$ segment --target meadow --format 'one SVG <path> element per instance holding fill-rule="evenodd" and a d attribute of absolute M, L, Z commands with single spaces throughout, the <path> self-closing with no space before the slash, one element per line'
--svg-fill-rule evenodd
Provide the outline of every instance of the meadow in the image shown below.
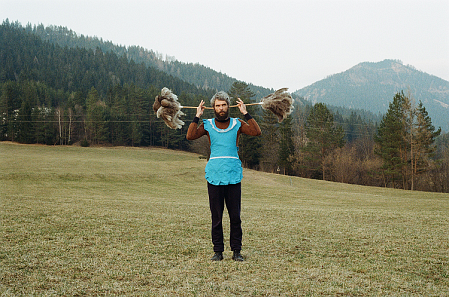
<path fill-rule="evenodd" d="M 213 254 L 210 236 L 210 218 L 204 170 L 207 161 L 192 153 L 153 148 L 51 146 L 25 145 L 3 142 L 0 146 L 0 296 L 297 296 L 449 296 L 449 195 L 342 184 L 245 170 L 242 184 L 243 262 L 232 262 L 229 247 L 224 253 L 225 260 L 218 262 L 209 261 Z M 226 241 L 229 234 L 227 213 L 224 222 Z"/>

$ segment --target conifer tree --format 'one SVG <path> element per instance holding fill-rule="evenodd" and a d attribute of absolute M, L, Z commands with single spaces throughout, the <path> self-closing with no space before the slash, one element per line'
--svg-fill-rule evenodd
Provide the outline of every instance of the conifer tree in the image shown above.
<path fill-rule="evenodd" d="M 144 100 L 146 99 L 143 90 L 136 87 L 137 86 L 131 85 L 130 90 L 129 103 L 131 115 L 130 117 L 131 121 L 131 146 L 137 146 L 141 145 L 143 136 L 144 119 L 145 115 L 149 112 L 146 108 L 149 104 Z"/>
<path fill-rule="evenodd" d="M 436 138 L 441 132 L 441 128 L 436 131 L 426 110 L 421 101 L 417 107 L 414 105 L 410 95 L 406 96 L 403 92 L 399 92 L 395 96 L 389 106 L 389 109 L 382 120 L 376 135 L 375 140 L 378 148 L 374 152 L 383 159 L 382 173 L 383 173 L 385 187 L 390 184 L 394 187 L 398 186 L 397 182 L 401 180 L 403 189 L 415 189 L 415 180 L 418 175 L 428 170 L 432 161 L 431 159 L 435 150 L 434 142 Z"/>
<path fill-rule="evenodd" d="M 236 81 L 238 82 L 234 82 L 230 89 L 229 89 L 227 93 L 231 98 L 231 105 L 235 103 L 237 99 L 238 98 L 242 99 L 242 101 L 246 104 L 252 103 L 252 102 L 251 98 L 255 96 L 255 95 L 250 89 L 248 85 L 244 82 Z M 229 113 L 231 117 L 240 117 L 241 115 L 238 109 L 231 109 Z"/>
<path fill-rule="evenodd" d="M 32 105 L 27 97 L 26 99 L 22 101 L 22 104 L 18 112 L 17 117 L 17 141 L 21 143 L 34 143 L 34 129 L 32 119 Z"/>
<path fill-rule="evenodd" d="M 308 165 L 313 172 L 311 177 L 321 177 L 324 181 L 326 178 L 325 160 L 326 156 L 338 147 L 343 147 L 344 143 L 344 133 L 342 127 L 335 125 L 333 115 L 324 103 L 318 103 L 313 106 L 307 119 L 306 128 L 306 135 L 308 139 L 308 143 L 303 147 L 303 151 L 305 154 Z"/>
<path fill-rule="evenodd" d="M 18 124 L 17 135 L 17 140 L 22 143 L 35 143 L 35 123 L 33 122 L 32 113 L 33 109 L 36 105 L 38 100 L 37 93 L 35 86 L 32 82 L 26 82 L 24 85 L 22 94 L 21 106 L 18 112 L 17 117 Z"/>
<path fill-rule="evenodd" d="M 404 97 L 403 93 L 397 93 L 389 105 L 389 109 L 379 125 L 378 132 L 375 138 L 378 147 L 374 152 L 383 159 L 383 164 L 381 169 L 384 177 L 384 183 L 386 187 L 391 182 L 394 188 L 397 181 L 402 179 L 403 168 L 405 163 L 402 157 L 402 153 L 405 148 L 404 137 L 405 128 L 403 118 L 403 109 Z"/>
<path fill-rule="evenodd" d="M 92 87 L 88 94 L 86 101 L 87 109 L 87 121 L 86 125 L 87 131 L 89 138 L 93 143 L 97 144 L 107 142 L 108 138 L 108 130 L 106 116 L 107 115 L 105 102 L 101 101 L 98 93 L 96 89 Z"/>
<path fill-rule="evenodd" d="M 414 178 L 419 175 L 427 171 L 433 162 L 433 157 L 435 156 L 436 148 L 435 141 L 437 137 L 441 134 L 441 127 L 435 131 L 435 128 L 432 124 L 431 119 L 421 101 L 420 101 L 416 110 L 417 117 L 416 118 L 417 123 L 416 134 L 416 141 L 415 152 L 412 159 L 410 163 L 412 167 L 412 191 L 414 188 Z"/>
<path fill-rule="evenodd" d="M 291 164 L 290 157 L 292 157 L 294 153 L 293 135 L 292 126 L 292 118 L 289 116 L 280 123 L 279 128 L 279 165 L 283 167 L 285 173 L 290 174 L 292 170 L 292 166 Z"/>
<path fill-rule="evenodd" d="M 14 141 L 16 133 L 17 127 L 15 119 L 15 110 L 19 110 L 21 102 L 18 99 L 20 95 L 20 85 L 15 82 L 9 81 L 4 83 L 1 89 L 0 104 L 0 114 L 3 119 L 0 123 L 0 140 L 9 140 Z"/>
<path fill-rule="evenodd" d="M 126 96 L 126 89 L 120 86 L 115 86 L 111 91 L 110 98 L 111 96 L 111 115 L 110 132 L 111 142 L 115 145 L 127 145 L 129 140 L 130 131 L 129 126 L 129 120 Z"/>
<path fill-rule="evenodd" d="M 261 161 L 263 162 L 261 165 L 262 170 L 270 172 L 274 172 L 278 165 L 279 155 L 279 124 L 276 116 L 272 112 L 267 110 L 262 110 L 262 117 L 259 123 L 262 132 L 261 139 Z"/>

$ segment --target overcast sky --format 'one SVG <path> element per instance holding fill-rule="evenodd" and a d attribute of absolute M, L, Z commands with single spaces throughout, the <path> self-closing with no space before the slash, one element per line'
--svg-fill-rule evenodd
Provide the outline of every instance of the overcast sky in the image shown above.
<path fill-rule="evenodd" d="M 242 81 L 269 88 L 289 87 L 292 92 L 309 85 L 330 75 L 342 72 L 362 62 L 377 62 L 387 59 L 397 59 L 422 71 L 449 81 L 449 0 L 400 1 L 396 0 L 377 1 L 371 0 L 317 0 L 311 1 L 261 0 L 257 1 L 243 0 L 230 1 L 224 0 L 130 0 L 122 1 L 106 0 L 73 1 L 63 0 L 0 0 L 0 20 L 20 21 L 24 27 L 26 23 L 63 26 L 83 35 L 96 36 L 120 45 L 138 45 L 186 63 L 199 63 Z"/>

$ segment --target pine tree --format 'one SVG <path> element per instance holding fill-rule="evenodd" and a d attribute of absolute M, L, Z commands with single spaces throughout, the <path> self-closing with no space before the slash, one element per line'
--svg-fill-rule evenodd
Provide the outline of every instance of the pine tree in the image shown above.
<path fill-rule="evenodd" d="M 15 111 L 19 109 L 21 105 L 21 103 L 19 99 L 20 95 L 20 85 L 15 82 L 9 81 L 4 83 L 1 90 L 0 103 L 0 114 L 3 119 L 0 124 L 1 133 L 0 140 L 8 140 L 15 141 L 17 127 L 16 118 L 15 120 L 16 113 Z"/>
<path fill-rule="evenodd" d="M 279 157 L 279 124 L 276 116 L 272 112 L 267 110 L 262 110 L 262 117 L 259 123 L 262 132 L 261 139 L 261 169 L 268 172 L 274 172 L 278 165 Z"/>
<path fill-rule="evenodd" d="M 342 127 L 335 125 L 333 116 L 324 103 L 318 103 L 313 106 L 307 119 L 306 128 L 306 135 L 308 139 L 308 143 L 302 149 L 306 156 L 305 159 L 307 161 L 309 168 L 312 172 L 312 177 L 316 178 L 321 177 L 324 181 L 326 178 L 326 172 L 325 159 L 332 151 L 338 147 L 343 147 L 344 143 L 344 133 Z"/>
<path fill-rule="evenodd" d="M 32 111 L 32 105 L 28 99 L 24 99 L 20 108 L 17 115 L 17 141 L 21 143 L 34 143 L 34 130 L 33 123 L 31 115 Z"/>
<path fill-rule="evenodd" d="M 382 173 L 383 171 L 385 187 L 391 183 L 393 187 L 397 187 L 397 181 L 402 180 L 402 189 L 415 189 L 415 179 L 421 174 L 427 171 L 430 167 L 435 149 L 434 143 L 436 138 L 441 132 L 441 128 L 436 131 L 426 110 L 421 101 L 417 108 L 414 104 L 411 95 L 406 95 L 402 92 L 396 94 L 389 106 L 389 110 L 382 120 L 375 138 L 378 147 L 374 152 L 383 159 Z"/>
<path fill-rule="evenodd" d="M 23 89 L 22 95 L 21 106 L 18 112 L 17 117 L 18 126 L 17 133 L 17 140 L 22 143 L 35 143 L 35 124 L 33 121 L 32 114 L 33 108 L 36 104 L 38 100 L 37 92 L 34 84 L 30 82 L 25 82 Z"/>
<path fill-rule="evenodd" d="M 419 175 L 427 171 L 430 167 L 433 162 L 433 157 L 435 156 L 436 148 L 435 141 L 437 137 L 441 134 L 441 126 L 436 132 L 434 127 L 432 124 L 431 119 L 421 101 L 420 101 L 416 110 L 417 117 L 416 132 L 416 141 L 415 152 L 411 161 L 412 168 L 412 191 L 414 188 L 414 178 Z"/>
<path fill-rule="evenodd" d="M 375 141 L 378 145 L 378 148 L 374 152 L 383 159 L 382 171 L 385 187 L 391 182 L 394 188 L 397 181 L 402 180 L 403 169 L 406 164 L 403 159 L 402 156 L 406 146 L 404 141 L 405 139 L 405 127 L 403 119 L 403 109 L 404 97 L 403 93 L 397 93 L 389 105 L 389 108 L 386 114 L 383 118 L 379 126 Z"/>
<path fill-rule="evenodd" d="M 293 135 L 292 126 L 292 117 L 288 117 L 282 121 L 282 122 L 279 126 L 279 165 L 284 168 L 284 173 L 290 174 L 292 170 L 292 167 L 290 159 L 294 153 Z"/>
<path fill-rule="evenodd" d="M 87 121 L 86 125 L 87 131 L 90 141 L 96 144 L 108 142 L 107 112 L 107 108 L 104 102 L 100 100 L 98 92 L 93 86 L 88 95 L 86 100 L 87 110 Z"/>
<path fill-rule="evenodd" d="M 129 120 L 126 96 L 126 90 L 119 86 L 115 86 L 111 91 L 110 98 L 111 96 L 111 111 L 110 134 L 112 144 L 117 145 L 127 145 L 129 141 L 129 136 L 130 132 L 129 125 Z"/>
<path fill-rule="evenodd" d="M 142 89 L 139 89 L 134 86 L 130 86 L 131 92 L 130 90 L 130 95 L 128 100 L 129 102 L 131 114 L 131 146 L 138 146 L 142 143 L 143 132 L 142 125 L 144 116 L 147 112 L 145 109 L 144 95 Z"/>
<path fill-rule="evenodd" d="M 244 102 L 245 103 L 251 103 L 250 99 L 255 96 L 255 93 L 251 91 L 248 84 L 244 82 L 239 81 L 235 81 L 237 82 L 234 82 L 230 89 L 229 88 L 228 94 L 236 100 L 237 98 L 241 98 Z"/>
<path fill-rule="evenodd" d="M 401 151 L 401 156 L 402 160 L 405 165 L 402 170 L 402 183 L 404 189 L 408 188 L 408 183 L 410 179 L 412 182 L 411 187 L 413 190 L 413 183 L 414 179 L 413 174 L 413 165 L 409 166 L 414 158 L 415 149 L 416 145 L 416 121 L 415 123 L 416 115 L 416 110 L 413 99 L 410 93 L 407 95 L 402 94 L 402 120 L 404 128 L 404 134 L 403 132 L 404 141 L 404 145 Z"/>
<path fill-rule="evenodd" d="M 241 82 L 237 81 L 238 82 L 234 82 L 230 89 L 228 90 L 228 94 L 231 98 L 231 105 L 237 102 L 237 98 L 239 98 L 246 104 L 253 103 L 251 99 L 251 98 L 255 96 L 255 94 L 250 90 L 249 86 L 245 82 Z M 240 117 L 241 115 L 240 111 L 236 108 L 232 108 L 229 113 L 231 117 Z"/>

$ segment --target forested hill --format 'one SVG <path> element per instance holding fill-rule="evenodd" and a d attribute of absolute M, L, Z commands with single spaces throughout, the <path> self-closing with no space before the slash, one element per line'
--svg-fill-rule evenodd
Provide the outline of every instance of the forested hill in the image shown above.
<path fill-rule="evenodd" d="M 139 64 L 143 63 L 147 66 L 153 67 L 168 74 L 190 83 L 201 89 L 214 91 L 221 90 L 228 91 L 237 79 L 230 77 L 227 75 L 197 63 L 184 63 L 177 60 L 173 57 L 163 55 L 152 50 L 135 45 L 127 47 L 114 44 L 110 41 L 105 41 L 101 38 L 79 35 L 75 32 L 65 27 L 59 26 L 51 26 L 45 27 L 41 24 L 37 26 L 27 25 L 24 29 L 28 32 L 32 33 L 40 37 L 44 40 L 65 47 L 73 48 L 78 47 L 94 50 L 99 47 L 104 53 L 111 52 L 116 54 L 120 57 L 124 55 L 130 60 L 132 60 Z M 274 90 L 253 85 L 248 83 L 251 90 L 255 94 L 255 98 L 261 98 L 273 92 Z"/>
<path fill-rule="evenodd" d="M 0 141 L 57 145 L 78 144 L 82 146 L 95 145 L 136 146 L 160 146 L 174 149 L 191 150 L 208 156 L 208 144 L 201 141 L 189 142 L 186 138 L 188 124 L 176 130 L 169 129 L 162 120 L 158 119 L 151 108 L 155 97 L 163 87 L 168 87 L 177 95 L 184 106 L 196 106 L 202 100 L 208 100 L 217 91 L 210 87 L 199 87 L 154 67 L 127 57 L 129 49 L 120 54 L 108 49 L 81 47 L 74 44 L 70 46 L 47 41 L 18 24 L 4 22 L 0 27 Z M 441 140 L 438 150 L 433 145 L 434 140 L 441 132 L 435 130 L 425 108 L 409 108 L 407 114 L 419 113 L 421 119 L 417 130 L 405 125 L 414 119 L 403 121 L 399 128 L 389 124 L 398 122 L 397 118 L 406 118 L 405 113 L 395 113 L 378 125 L 364 113 L 339 109 L 334 114 L 323 104 L 311 104 L 297 99 L 293 113 L 280 123 L 272 113 L 253 106 L 251 112 L 263 131 L 261 137 L 243 137 L 239 145 L 239 155 L 244 166 L 271 172 L 281 172 L 306 177 L 379 186 L 395 186 L 400 179 L 404 189 L 410 188 L 437 191 L 447 191 L 447 138 Z M 375 149 L 376 127 L 381 127 L 385 139 L 390 139 L 400 153 L 401 167 L 385 167 Z M 257 100 L 245 82 L 235 82 L 228 88 L 222 87 L 234 97 L 240 97 L 248 101 Z M 194 108 L 184 110 L 183 120 L 187 123 L 193 119 L 196 112 Z M 429 160 L 434 157 L 443 166 L 424 165 L 420 160 Z M 397 110 L 407 100 L 395 97 Z M 418 162 L 420 176 L 416 178 L 408 172 L 415 172 Z M 417 135 L 408 137 L 407 131 L 422 131 Z M 417 146 L 416 139 L 424 139 L 421 146 Z M 204 111 L 212 116 L 214 111 Z M 384 154 L 397 159 L 396 155 Z M 403 153 L 404 146 L 410 149 Z M 384 143 L 387 150 L 390 143 Z M 85 42 L 96 39 L 86 38 Z M 369 94 L 369 90 L 359 95 Z M 429 148 L 424 152 L 424 144 Z M 392 95 L 385 99 L 391 101 Z"/>
<path fill-rule="evenodd" d="M 0 81 L 4 82 L 9 80 L 14 81 L 27 80 L 38 81 L 52 88 L 66 92 L 76 92 L 81 91 L 85 97 L 92 85 L 101 95 L 105 95 L 112 86 L 127 83 L 142 88 L 154 87 L 159 90 L 163 87 L 169 87 L 176 93 L 180 94 L 181 92 L 211 96 L 212 92 L 202 89 L 153 67 L 149 67 L 128 60 L 125 56 L 120 56 L 110 51 L 104 51 L 98 48 L 92 49 L 62 46 L 44 41 L 40 37 L 30 33 L 18 24 L 3 23 L 0 27 L 0 56 L 1 60 L 0 75 Z"/>
<path fill-rule="evenodd" d="M 183 149 L 188 147 L 184 128 L 180 131 L 168 131 L 164 123 L 155 117 L 151 107 L 155 97 L 163 87 L 167 87 L 177 94 L 184 105 L 197 105 L 201 99 L 206 100 L 214 95 L 214 91 L 202 89 L 153 67 L 148 67 L 142 63 L 138 64 L 124 56 L 119 56 L 115 53 L 76 47 L 70 48 L 51 43 L 25 30 L 18 24 L 3 23 L 0 28 L 0 113 L 3 117 L 0 123 L 0 140 L 10 140 L 24 143 L 67 144 L 87 140 L 91 143 L 110 143 L 116 145 L 152 145 Z M 194 118 L 190 111 L 186 111 L 185 119 Z"/>
<path fill-rule="evenodd" d="M 314 103 L 319 102 L 337 106 L 344 106 L 348 108 L 358 108 L 377 113 L 385 113 L 389 107 L 389 103 L 396 93 L 402 91 L 405 93 L 410 92 L 412 97 L 416 100 L 416 104 L 421 101 L 429 113 L 435 126 L 440 126 L 444 131 L 449 131 L 449 82 L 437 77 L 417 70 L 413 67 L 408 65 L 403 65 L 402 62 L 395 60 L 385 60 L 380 62 L 374 63 L 367 62 L 361 63 L 344 72 L 330 76 L 298 91 L 294 92 L 297 96 L 302 96 Z"/>

